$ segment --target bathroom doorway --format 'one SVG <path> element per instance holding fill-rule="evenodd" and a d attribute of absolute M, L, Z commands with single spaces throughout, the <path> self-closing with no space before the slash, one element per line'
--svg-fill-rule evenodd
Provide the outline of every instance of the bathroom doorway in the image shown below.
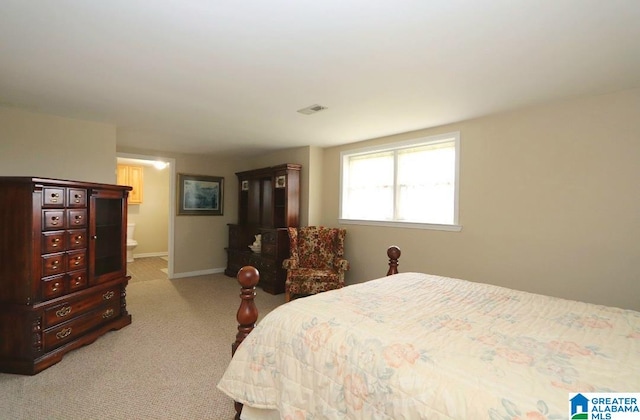
<path fill-rule="evenodd" d="M 175 159 L 137 154 L 117 153 L 117 163 L 120 171 L 131 170 L 138 182 L 141 175 L 140 201 L 129 203 L 128 208 L 128 222 L 136 225 L 128 228 L 133 231 L 133 241 L 129 241 L 128 252 L 133 259 L 142 259 L 151 257 L 163 259 L 167 261 L 166 275 L 170 280 L 173 276 L 174 270 L 174 248 L 173 244 L 174 220 L 174 208 L 172 204 L 175 200 Z"/>

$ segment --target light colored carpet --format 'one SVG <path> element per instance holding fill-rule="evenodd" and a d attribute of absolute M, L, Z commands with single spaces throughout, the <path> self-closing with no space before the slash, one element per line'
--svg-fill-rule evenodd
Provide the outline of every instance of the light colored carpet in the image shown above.
<path fill-rule="evenodd" d="M 172 280 L 163 279 L 134 281 L 128 286 L 127 303 L 133 318 L 132 324 L 118 331 L 108 333 L 92 344 L 68 353 L 61 362 L 34 376 L 0 374 L 0 419 L 213 419 L 232 419 L 234 414 L 232 401 L 216 389 L 216 385 L 230 360 L 231 345 L 237 331 L 235 317 L 239 301 L 239 286 L 235 279 L 219 274 Z M 262 316 L 284 302 L 284 295 L 272 296 L 257 288 L 256 302 Z"/>
<path fill-rule="evenodd" d="M 131 283 L 161 279 L 167 279 L 167 269 L 168 261 L 160 257 L 149 257 L 147 258 L 135 258 L 133 263 L 128 263 L 127 268 L 127 274 L 132 277 L 130 281 Z"/>

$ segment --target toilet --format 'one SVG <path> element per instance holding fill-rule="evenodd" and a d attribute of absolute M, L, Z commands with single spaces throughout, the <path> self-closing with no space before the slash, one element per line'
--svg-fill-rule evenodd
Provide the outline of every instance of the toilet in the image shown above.
<path fill-rule="evenodd" d="M 126 246 L 127 250 L 126 255 L 127 253 L 127 263 L 134 262 L 133 251 L 137 247 L 138 243 L 134 238 L 133 240 L 135 228 L 135 223 L 127 223 L 127 239 Z"/>

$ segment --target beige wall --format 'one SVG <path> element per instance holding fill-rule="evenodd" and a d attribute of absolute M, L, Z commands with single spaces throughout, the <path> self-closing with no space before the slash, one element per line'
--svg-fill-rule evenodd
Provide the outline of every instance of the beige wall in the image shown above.
<path fill-rule="evenodd" d="M 640 89 L 585 98 L 526 109 L 427 130 L 328 149 L 324 152 L 323 224 L 338 226 L 339 151 L 372 144 L 454 131 L 461 132 L 460 232 L 454 232 L 347 225 L 346 255 L 353 265 L 347 278 L 350 283 L 382 276 L 386 271 L 386 246 L 397 243 L 402 249 L 400 271 L 421 271 L 500 285 L 528 291 L 640 310 L 640 186 Z"/>
<path fill-rule="evenodd" d="M 308 192 L 308 197 L 304 197 L 308 202 L 308 225 L 312 226 L 317 225 L 322 225 L 322 221 L 323 203 L 322 199 L 323 185 L 323 165 L 324 149 L 316 147 L 309 147 L 309 164 L 308 168 L 309 174 L 309 183 L 306 189 Z"/>
<path fill-rule="evenodd" d="M 177 173 L 208 175 L 224 177 L 224 207 L 222 216 L 176 216 L 175 229 L 175 273 L 212 269 L 210 268 L 223 269 L 226 265 L 226 254 L 225 250 L 228 240 L 228 229 L 227 224 L 237 222 L 237 195 L 229 194 L 229 184 L 235 185 L 235 167 L 232 161 L 202 156 L 181 156 L 176 162 Z"/>
<path fill-rule="evenodd" d="M 115 164 L 116 128 L 112 125 L 30 112 L 13 108 L 0 107 L 0 176 L 31 176 L 103 183 L 115 183 Z"/>
<path fill-rule="evenodd" d="M 134 257 L 168 254 L 169 211 L 170 207 L 170 167 L 160 170 L 150 166 L 143 166 L 143 202 L 139 204 L 128 204 L 128 221 L 136 223 L 134 237 L 138 244 L 134 251 Z"/>
<path fill-rule="evenodd" d="M 175 173 L 217 176 L 224 177 L 224 199 L 222 216 L 202 216 L 180 215 L 174 217 L 174 253 L 173 268 L 174 276 L 179 277 L 202 272 L 223 271 L 226 266 L 226 255 L 225 248 L 228 243 L 228 229 L 227 224 L 237 222 L 237 195 L 238 187 L 235 172 L 239 171 L 239 161 L 226 158 L 217 158 L 213 156 L 181 154 L 137 149 L 125 147 L 118 147 L 119 153 L 170 158 L 175 159 Z M 170 204 L 175 210 L 175 202 Z"/>
<path fill-rule="evenodd" d="M 175 159 L 176 173 L 194 174 L 220 176 L 224 177 L 224 203 L 223 216 L 174 216 L 174 275 L 179 277 L 192 273 L 212 271 L 222 271 L 226 266 L 227 259 L 225 249 L 228 244 L 228 224 L 237 222 L 238 196 L 239 186 L 235 172 L 286 163 L 299 163 L 303 165 L 301 185 L 302 194 L 301 207 L 301 217 L 305 225 L 308 218 L 308 202 L 309 164 L 310 148 L 306 147 L 291 149 L 253 159 L 241 159 L 217 158 L 213 156 L 180 154 L 118 146 L 117 151 L 128 155 L 164 157 Z M 138 134 L 129 132 L 117 134 L 126 137 L 127 141 L 136 141 L 130 137 Z M 136 217 L 134 206 L 130 206 L 130 213 Z M 136 237 L 139 242 L 142 234 L 136 232 Z M 148 193 L 145 186 L 145 201 Z M 136 249 L 134 254 L 143 252 Z M 145 185 L 147 173 L 145 170 Z"/>
<path fill-rule="evenodd" d="M 338 225 L 339 152 L 354 147 L 458 130 L 461 134 L 460 232 L 454 232 L 347 225 L 347 256 L 353 266 L 347 277 L 350 283 L 378 277 L 386 272 L 386 246 L 397 243 L 403 249 L 400 271 L 422 271 L 507 286 L 513 288 L 640 310 L 640 271 L 637 263 L 640 259 L 640 196 L 637 184 L 640 174 L 640 89 L 613 94 L 584 98 L 507 113 L 428 130 L 327 149 L 307 147 L 279 152 L 251 161 L 166 153 L 157 155 L 176 159 L 176 172 L 221 176 L 225 178 L 224 216 L 175 216 L 175 273 L 189 273 L 226 267 L 227 223 L 237 222 L 237 171 L 288 162 L 303 164 L 301 224 Z M 0 175 L 30 175 L 111 183 L 115 182 L 116 134 L 114 126 L 0 107 Z M 146 154 L 150 152 L 118 148 L 118 152 Z M 322 160 L 321 169 L 314 164 Z"/>

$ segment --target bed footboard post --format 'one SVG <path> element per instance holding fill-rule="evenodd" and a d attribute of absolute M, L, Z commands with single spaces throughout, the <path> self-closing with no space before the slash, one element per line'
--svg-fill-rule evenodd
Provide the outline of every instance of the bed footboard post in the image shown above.
<path fill-rule="evenodd" d="M 241 287 L 241 302 L 236 317 L 238 323 L 236 339 L 232 346 L 232 355 L 235 354 L 236 349 L 254 328 L 258 317 L 258 311 L 254 301 L 256 293 L 255 288 L 259 280 L 259 273 L 257 269 L 251 266 L 244 266 L 238 272 L 237 279 Z"/>
<path fill-rule="evenodd" d="M 232 356 L 234 355 L 238 347 L 254 328 L 258 317 L 258 310 L 255 304 L 254 300 L 256 293 L 255 288 L 259 280 L 259 273 L 257 269 L 251 266 L 244 266 L 238 271 L 237 276 L 238 283 L 241 285 L 241 302 L 236 317 L 238 323 L 236 339 L 232 346 Z M 239 420 L 242 409 L 242 404 L 238 402 L 234 402 L 234 406 L 236 413 L 235 420 Z"/>
<path fill-rule="evenodd" d="M 387 274 L 387 276 L 399 273 L 397 268 L 399 264 L 398 260 L 401 254 L 400 248 L 394 245 L 389 247 L 387 251 L 387 255 L 389 258 L 389 268 Z"/>

